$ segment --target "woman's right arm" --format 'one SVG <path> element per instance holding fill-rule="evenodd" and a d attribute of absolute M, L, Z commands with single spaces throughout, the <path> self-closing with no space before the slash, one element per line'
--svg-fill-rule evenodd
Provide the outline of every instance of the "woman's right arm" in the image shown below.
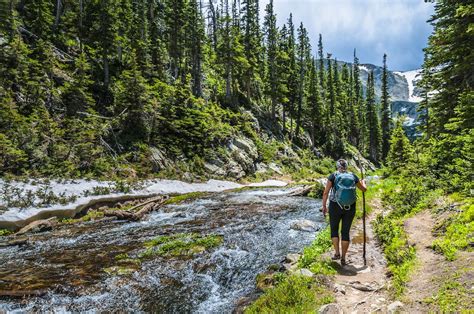
<path fill-rule="evenodd" d="M 323 215 L 326 216 L 327 212 L 327 206 L 326 206 L 329 193 L 330 190 L 332 186 L 332 183 L 329 179 L 326 184 L 325 189 L 323 193 L 322 207 L 323 211 Z"/>

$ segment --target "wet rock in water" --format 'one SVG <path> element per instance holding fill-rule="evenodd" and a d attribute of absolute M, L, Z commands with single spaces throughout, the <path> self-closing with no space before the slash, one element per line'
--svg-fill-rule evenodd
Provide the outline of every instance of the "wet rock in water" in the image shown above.
<path fill-rule="evenodd" d="M 395 313 L 399 312 L 403 309 L 404 305 L 403 303 L 399 301 L 396 301 L 387 306 L 387 312 L 390 313 Z"/>
<path fill-rule="evenodd" d="M 181 212 L 182 213 L 177 213 L 173 214 L 173 216 L 171 217 L 176 218 L 186 218 L 186 214 Z"/>
<path fill-rule="evenodd" d="M 289 255 L 288 253 L 285 259 L 285 262 L 292 264 L 297 263 L 299 259 L 301 256 L 300 254 L 294 253 L 290 253 Z"/>
<path fill-rule="evenodd" d="M 312 221 L 305 219 L 301 220 L 300 220 L 293 222 L 290 228 L 295 230 L 308 232 L 312 232 L 317 231 L 317 229 L 316 225 Z"/>
<path fill-rule="evenodd" d="M 240 314 L 245 313 L 245 309 L 258 299 L 259 295 L 258 294 L 255 294 L 241 298 L 235 302 L 235 307 L 233 311 L 232 310 L 232 314 Z"/>
<path fill-rule="evenodd" d="M 313 271 L 312 273 L 309 269 L 303 268 L 302 269 L 298 269 L 295 273 L 304 277 L 312 278 L 314 276 Z"/>
<path fill-rule="evenodd" d="M 48 231 L 52 230 L 56 223 L 55 221 L 56 217 L 53 217 L 48 219 L 35 221 L 29 224 L 21 229 L 17 233 L 17 235 L 21 235 L 27 233 L 34 233 Z"/>
<path fill-rule="evenodd" d="M 322 314 L 343 314 L 343 310 L 342 309 L 338 304 L 334 303 L 330 303 L 323 306 L 319 309 L 319 313 Z"/>

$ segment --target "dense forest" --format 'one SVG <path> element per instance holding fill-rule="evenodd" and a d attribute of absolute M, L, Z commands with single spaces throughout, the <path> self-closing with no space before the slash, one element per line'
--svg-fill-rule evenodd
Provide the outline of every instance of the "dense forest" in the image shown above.
<path fill-rule="evenodd" d="M 359 63 L 355 49 L 353 63 L 341 65 L 323 50 L 323 40 L 320 33 L 318 47 L 311 47 L 308 33 L 303 24 L 293 21 L 291 13 L 282 27 L 278 27 L 272 0 L 267 4 L 263 21 L 259 20 L 259 2 L 255 0 L 198 1 L 194 0 L 107 0 L 55 1 L 43 0 L 13 1 L 2 2 L 3 27 L 1 36 L 0 91 L 1 114 L 0 125 L 1 169 L 3 173 L 57 176 L 70 176 L 115 174 L 132 164 L 140 176 L 154 170 L 149 161 L 153 150 L 170 159 L 193 165 L 193 169 L 199 172 L 204 162 L 215 159 L 227 152 L 221 148 L 233 138 L 242 136 L 250 139 L 257 144 L 259 160 L 275 153 L 269 148 L 276 142 L 307 150 L 309 155 L 340 157 L 356 148 L 376 164 L 382 163 L 388 154 L 391 121 L 388 89 L 386 56 L 383 56 L 384 69 L 381 104 L 376 103 L 373 74 L 368 76 L 367 91 L 363 92 L 359 74 Z"/>

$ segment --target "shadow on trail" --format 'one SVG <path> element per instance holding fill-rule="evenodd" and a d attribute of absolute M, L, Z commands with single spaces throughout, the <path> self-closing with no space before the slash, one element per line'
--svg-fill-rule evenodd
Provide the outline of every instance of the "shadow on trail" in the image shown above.
<path fill-rule="evenodd" d="M 347 264 L 349 265 L 342 266 L 338 263 L 333 262 L 333 266 L 339 275 L 346 276 L 355 276 L 359 273 L 361 273 L 370 271 L 370 270 L 369 266 Z"/>

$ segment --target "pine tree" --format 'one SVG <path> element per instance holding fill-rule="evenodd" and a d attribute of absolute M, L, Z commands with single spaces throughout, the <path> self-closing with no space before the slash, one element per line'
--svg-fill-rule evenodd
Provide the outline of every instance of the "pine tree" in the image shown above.
<path fill-rule="evenodd" d="M 23 11 L 21 12 L 24 18 L 26 29 L 30 32 L 35 36 L 40 39 L 47 40 L 52 34 L 52 28 L 54 20 L 53 13 L 54 8 L 52 2 L 48 0 L 32 0 L 27 2 L 26 1 Z"/>
<path fill-rule="evenodd" d="M 148 76 L 151 74 L 147 73 L 150 67 L 150 55 L 149 51 L 150 45 L 148 26 L 148 8 L 147 0 L 134 0 L 132 3 L 132 10 L 131 27 L 129 37 L 131 42 L 130 45 L 130 49 L 135 52 L 137 59 L 137 63 L 140 70 Z"/>
<path fill-rule="evenodd" d="M 474 35 L 472 31 L 472 21 L 474 17 L 474 9 L 464 1 L 450 1 L 440 0 L 435 3 L 435 12 L 430 21 L 434 27 L 434 33 L 430 36 L 428 46 L 425 50 L 426 58 L 423 68 L 430 73 L 429 79 L 424 81 L 428 100 L 424 105 L 429 113 L 429 139 L 427 143 L 432 161 L 430 165 L 432 170 L 436 172 L 439 183 L 450 182 L 443 187 L 449 191 L 461 190 L 468 192 L 474 187 L 472 180 L 467 179 L 474 176 L 472 151 L 474 134 L 473 130 L 474 120 L 474 110 L 472 110 L 474 99 L 472 67 L 474 63 L 474 55 L 470 52 L 474 51 Z"/>
<path fill-rule="evenodd" d="M 273 0 L 270 0 L 269 4 L 266 7 L 266 14 L 264 20 L 264 24 L 266 44 L 266 51 L 267 55 L 266 62 L 267 66 L 266 75 L 267 73 L 266 81 L 267 83 L 266 94 L 270 96 L 271 102 L 271 108 L 272 118 L 275 119 L 276 118 L 276 114 L 277 96 L 279 91 L 278 86 L 279 84 L 277 74 L 277 65 L 276 65 L 278 54 L 278 30 L 276 24 L 276 16 L 273 10 Z"/>
<path fill-rule="evenodd" d="M 295 134 L 297 138 L 300 133 L 301 122 L 303 107 L 306 101 L 306 97 L 305 93 L 306 87 L 306 78 L 308 70 L 308 65 L 310 58 L 311 53 L 310 49 L 311 49 L 307 32 L 302 23 L 298 29 L 297 61 L 297 66 L 299 75 L 298 86 L 298 102 L 296 116 L 296 130 Z"/>
<path fill-rule="evenodd" d="M 410 142 L 407 138 L 403 129 L 403 119 L 398 119 L 395 128 L 392 133 L 390 141 L 390 148 L 389 152 L 387 156 L 387 164 L 392 171 L 395 171 L 403 167 L 411 161 L 413 160 L 413 148 Z"/>
<path fill-rule="evenodd" d="M 170 59 L 170 70 L 173 80 L 181 79 L 182 83 L 187 79 L 185 78 L 186 74 L 184 61 L 185 47 L 185 41 L 186 33 L 185 35 L 186 11 L 186 0 L 168 0 L 168 7 L 166 19 L 168 33 L 167 31 L 168 50 Z"/>
<path fill-rule="evenodd" d="M 90 77 L 90 66 L 87 62 L 85 54 L 81 53 L 75 61 L 75 66 L 76 70 L 74 71 L 75 75 L 72 81 L 65 84 L 63 93 L 61 94 L 62 102 L 65 106 L 66 116 L 75 116 L 79 111 L 85 112 L 92 108 L 93 102 L 93 98 L 89 91 L 90 88 L 93 82 Z"/>
<path fill-rule="evenodd" d="M 279 82 L 278 91 L 278 96 L 279 100 L 282 105 L 282 115 L 283 135 L 286 135 L 286 128 L 287 114 L 289 113 L 290 103 L 289 96 L 290 98 L 289 81 L 290 75 L 292 72 L 290 65 L 289 47 L 288 32 L 286 25 L 284 25 L 280 31 L 277 58 L 277 77 Z"/>
<path fill-rule="evenodd" d="M 296 55 L 296 44 L 294 26 L 292 18 L 292 14 L 290 14 L 288 21 L 288 35 L 287 52 L 289 59 L 288 66 L 289 64 L 288 73 L 288 111 L 290 118 L 290 129 L 289 133 L 291 139 L 293 135 L 293 121 L 295 114 L 295 110 L 294 110 L 298 100 L 298 78 L 299 76 L 297 68 Z"/>
<path fill-rule="evenodd" d="M 368 148 L 369 157 L 373 162 L 378 163 L 380 162 L 381 154 L 381 143 L 382 137 L 378 115 L 375 102 L 374 74 L 372 70 L 369 74 L 367 88 L 366 111 L 367 131 L 368 139 L 366 140 Z"/>
<path fill-rule="evenodd" d="M 322 123 L 321 118 L 323 115 L 323 111 L 320 92 L 320 88 L 318 80 L 318 72 L 316 66 L 316 61 L 313 57 L 310 68 L 310 75 L 308 95 L 309 117 L 311 128 L 311 136 L 313 148 L 317 145 L 320 145 L 323 139 L 322 132 L 320 127 Z"/>
<path fill-rule="evenodd" d="M 188 36 L 187 43 L 188 51 L 190 67 L 191 67 L 192 89 L 194 95 L 198 97 L 202 97 L 202 80 L 203 48 L 205 37 L 203 20 L 200 6 L 197 0 L 192 0 L 189 5 L 187 32 Z"/>
<path fill-rule="evenodd" d="M 244 82 L 247 98 L 252 98 L 257 96 L 259 82 L 261 79 L 258 72 L 261 62 L 261 54 L 262 50 L 261 43 L 261 38 L 259 22 L 259 11 L 258 0 L 242 0 L 243 12 L 244 34 L 243 43 L 245 50 L 245 57 L 249 65 L 246 70 L 245 75 L 245 82 Z"/>
<path fill-rule="evenodd" d="M 326 87 L 325 85 L 324 68 L 324 56 L 323 47 L 322 36 L 323 35 L 319 34 L 318 46 L 319 70 L 319 81 L 321 86 L 321 90 L 324 91 Z"/>
<path fill-rule="evenodd" d="M 151 67 L 150 71 L 152 76 L 164 80 L 165 78 L 165 66 L 167 63 L 168 53 L 166 49 L 166 44 L 164 40 L 166 31 L 164 27 L 165 21 L 165 4 L 158 0 L 149 0 L 149 8 L 148 17 L 150 44 Z"/>
<path fill-rule="evenodd" d="M 116 82 L 114 86 L 114 91 L 117 96 L 116 100 L 117 104 L 114 109 L 116 115 L 122 114 L 120 124 L 120 135 L 121 141 L 124 145 L 128 146 L 142 142 L 149 143 L 150 125 L 148 120 L 150 116 L 150 110 L 149 106 L 150 100 L 150 94 L 145 80 L 141 74 L 136 63 L 136 56 L 133 51 L 130 60 L 129 68 L 121 73 L 122 80 Z"/>
<path fill-rule="evenodd" d="M 383 63 L 382 86 L 382 99 L 381 97 L 382 105 L 381 119 L 382 129 L 382 160 L 386 160 L 385 159 L 388 153 L 390 144 L 389 141 L 391 129 L 391 117 L 390 119 L 391 114 L 390 103 L 388 89 L 388 77 L 387 60 L 387 56 L 388 55 L 384 54 L 383 59 Z"/>

